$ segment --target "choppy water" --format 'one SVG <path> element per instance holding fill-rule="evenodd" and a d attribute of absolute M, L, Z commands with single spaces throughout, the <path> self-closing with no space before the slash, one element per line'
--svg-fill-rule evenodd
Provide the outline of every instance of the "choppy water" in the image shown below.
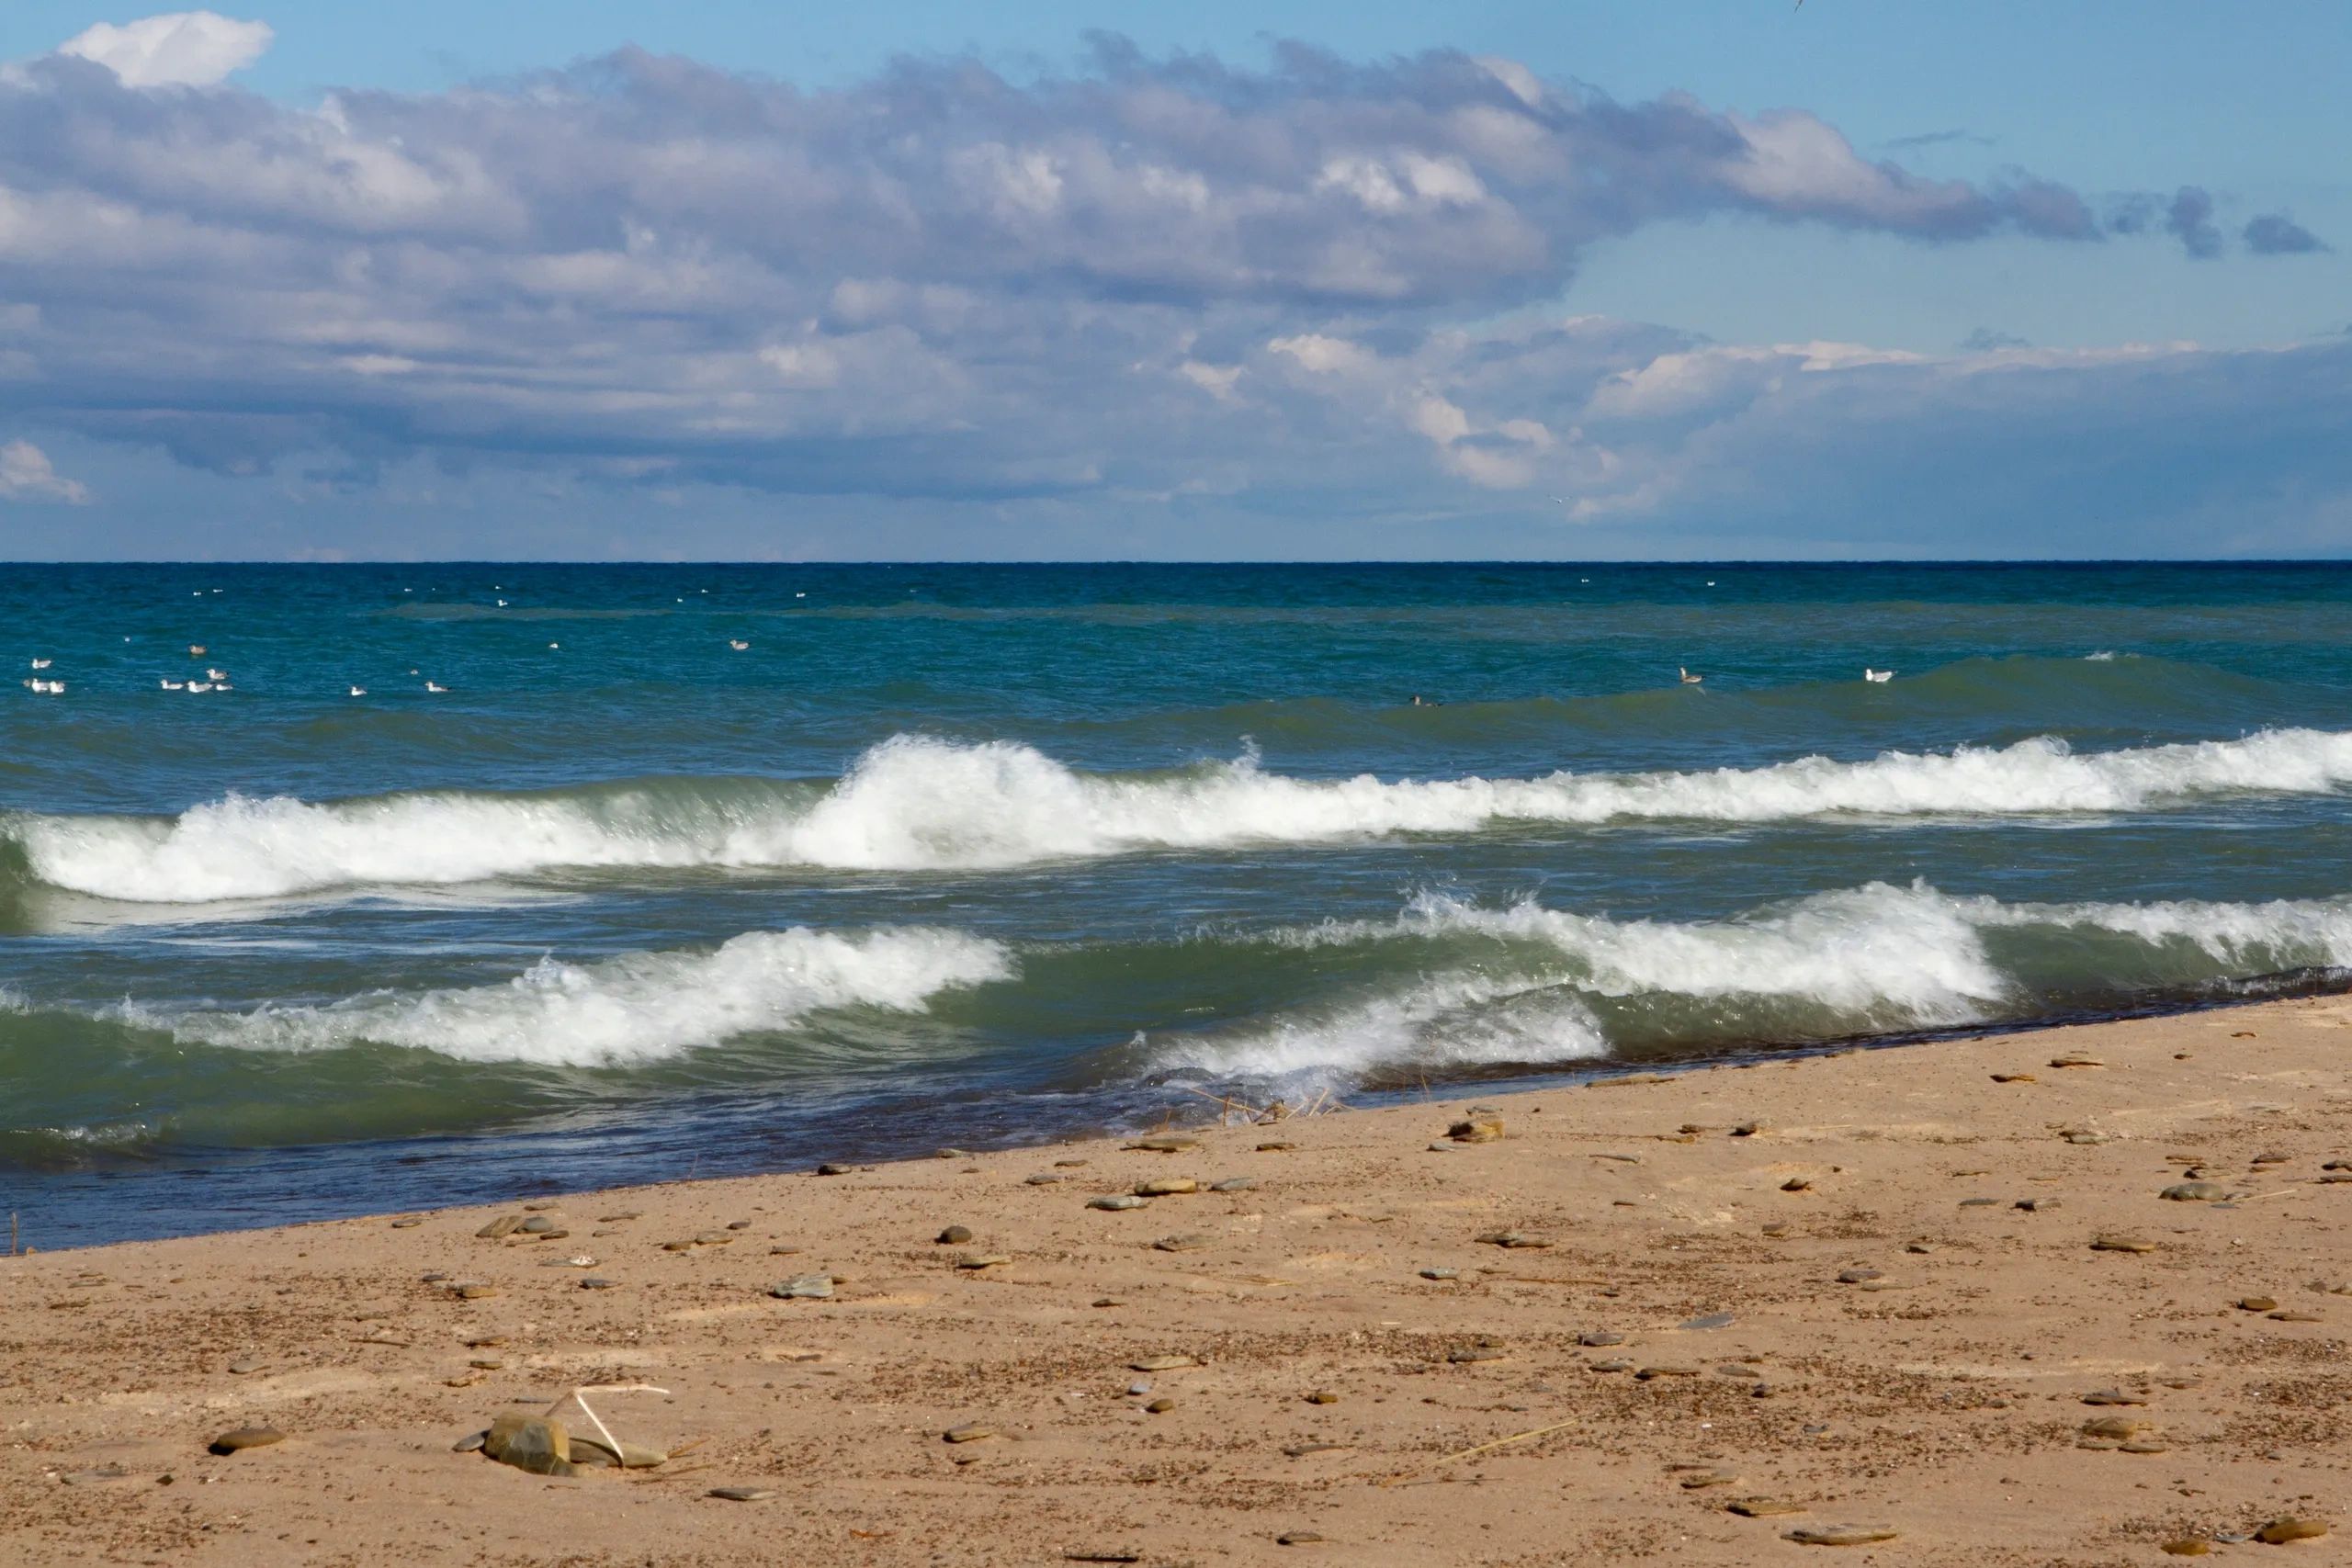
<path fill-rule="evenodd" d="M 0 567 L 0 658 L 62 693 L 0 687 L 0 1197 L 46 1245 L 1035 1135 L 1157 1115 L 1197 1087 L 1263 1096 L 1345 1091 L 2116 1011 L 2316 983 L 2352 959 L 2352 568 L 2280 567 Z"/>

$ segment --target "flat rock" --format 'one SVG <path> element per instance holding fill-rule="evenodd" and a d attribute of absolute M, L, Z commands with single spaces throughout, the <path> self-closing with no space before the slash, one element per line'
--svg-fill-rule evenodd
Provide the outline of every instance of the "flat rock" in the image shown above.
<path fill-rule="evenodd" d="M 1633 1371 L 1637 1363 L 1629 1359 L 1613 1358 L 1589 1363 L 1590 1371 L 1602 1373 L 1617 1373 Z"/>
<path fill-rule="evenodd" d="M 667 1451 L 621 1439 L 617 1452 L 601 1439 L 572 1433 L 569 1438 L 571 1461 L 576 1466 L 590 1466 L 601 1468 L 642 1469 L 655 1468 L 668 1461 Z"/>
<path fill-rule="evenodd" d="M 1009 1265 L 1013 1261 L 1011 1256 L 999 1254 L 966 1254 L 955 1259 L 955 1266 L 960 1270 L 976 1271 Z"/>
<path fill-rule="evenodd" d="M 219 1434 L 207 1445 L 209 1451 L 216 1454 L 226 1455 L 250 1449 L 273 1445 L 286 1440 L 286 1434 L 273 1427 L 263 1426 L 248 1426 L 231 1429 Z"/>
<path fill-rule="evenodd" d="M 1694 1491 L 1737 1483 L 1741 1477 L 1735 1472 L 1716 1468 L 1684 1473 L 1678 1478 L 1678 1483 L 1682 1489 Z"/>
<path fill-rule="evenodd" d="M 558 1228 L 555 1221 L 543 1213 L 534 1213 L 522 1220 L 514 1229 L 520 1233 L 531 1235 L 543 1235 Z"/>
<path fill-rule="evenodd" d="M 1695 1316 L 1681 1323 L 1679 1327 L 1685 1330 L 1704 1331 L 1718 1329 L 1731 1325 L 1736 1320 L 1736 1314 L 1729 1312 L 1716 1312 Z"/>
<path fill-rule="evenodd" d="M 1216 1245 L 1217 1238 L 1202 1233 L 1183 1233 L 1159 1237 L 1151 1244 L 1154 1249 L 1168 1252 L 1190 1252 L 1205 1250 Z"/>
<path fill-rule="evenodd" d="M 1449 1363 L 1463 1364 L 1507 1359 L 1510 1352 L 1502 1347 L 1492 1343 L 1451 1348 L 1446 1355 Z"/>
<path fill-rule="evenodd" d="M 2100 1233 L 2093 1237 L 2089 1245 L 2093 1250 L 2138 1254 L 2152 1253 L 2158 1249 L 2155 1243 L 2143 1237 L 2122 1233 Z"/>
<path fill-rule="evenodd" d="M 996 1436 L 995 1428 L 981 1423 L 970 1423 L 948 1428 L 943 1434 L 943 1441 L 952 1445 L 977 1441 Z"/>
<path fill-rule="evenodd" d="M 562 1421 L 510 1411 L 498 1416 L 486 1433 L 482 1451 L 492 1460 L 536 1474 L 567 1474 L 571 1458 L 569 1433 Z"/>
<path fill-rule="evenodd" d="M 2278 1310 L 2267 1314 L 2268 1320 L 2286 1323 L 2317 1323 L 2324 1320 L 2322 1314 L 2307 1311 L 2294 1310 Z"/>
<path fill-rule="evenodd" d="M 1136 1140 L 1122 1146 L 1125 1150 L 1163 1153 L 1175 1153 L 1185 1152 L 1201 1147 L 1198 1139 L 1184 1136 L 1159 1135 Z"/>
<path fill-rule="evenodd" d="M 812 1273 L 794 1277 L 770 1287 L 768 1294 L 780 1299 L 830 1299 L 834 1293 L 834 1279 L 829 1274 Z"/>
<path fill-rule="evenodd" d="M 1857 1284 L 1883 1279 L 1883 1271 L 1868 1268 L 1856 1268 L 1841 1270 L 1836 1278 L 1838 1283 Z"/>
<path fill-rule="evenodd" d="M 1199 1192 L 1199 1183 L 1193 1178 L 1175 1177 L 1151 1179 L 1137 1183 L 1133 1190 L 1135 1195 L 1146 1198 L 1177 1195 L 1188 1195 Z"/>
<path fill-rule="evenodd" d="M 1531 1248 L 1545 1248 L 1554 1245 L 1551 1239 L 1511 1229 L 1484 1233 L 1475 1238 L 1478 1243 L 1495 1246 L 1508 1249 Z"/>
<path fill-rule="evenodd" d="M 2092 1068 L 2102 1067 L 2106 1065 L 2102 1060 L 2081 1053 L 2066 1053 L 2051 1059 L 2048 1065 L 2055 1068 Z"/>
<path fill-rule="evenodd" d="M 958 1245 L 972 1242 L 975 1233 L 967 1226 L 958 1224 L 946 1226 L 935 1236 L 935 1243 L 943 1245 Z"/>
<path fill-rule="evenodd" d="M 2160 1190 L 2159 1197 L 2167 1201 L 2188 1202 L 2211 1202 L 2224 1201 L 2229 1195 L 2229 1190 L 2221 1184 L 2206 1180 L 2189 1180 L 2169 1186 Z"/>
<path fill-rule="evenodd" d="M 2276 1310 L 2278 1304 L 2275 1299 L 2267 1295 L 2255 1294 L 2240 1298 L 2233 1303 L 2240 1310 L 2251 1313 L 2268 1313 Z"/>
<path fill-rule="evenodd" d="M 519 1214 L 510 1214 L 494 1219 L 482 1226 L 475 1234 L 478 1238 L 497 1239 L 512 1234 L 523 1224 L 526 1216 Z"/>
<path fill-rule="evenodd" d="M 1259 1185 L 1256 1178 L 1242 1176 L 1221 1179 L 1211 1184 L 1207 1190 L 1216 1193 L 1223 1193 L 1252 1190 Z"/>
<path fill-rule="evenodd" d="M 760 1502 L 773 1499 L 777 1494 L 774 1488 L 755 1486 L 730 1486 L 711 1487 L 706 1494 L 708 1497 L 741 1502 Z"/>
<path fill-rule="evenodd" d="M 1868 1544 L 1897 1539 L 1899 1532 L 1892 1528 L 1844 1525 L 1798 1529 L 1785 1533 L 1783 1539 L 1801 1544 L 1828 1546 L 1844 1546 Z"/>
<path fill-rule="evenodd" d="M 1148 1205 L 1148 1199 L 1132 1194 L 1114 1194 L 1097 1197 L 1089 1201 L 1087 1207 L 1091 1209 L 1116 1212 L 1140 1208 Z"/>
<path fill-rule="evenodd" d="M 1127 1362 L 1129 1370 L 1145 1372 L 1154 1372 L 1196 1366 L 1201 1364 L 1194 1357 L 1182 1354 L 1158 1354 L 1146 1356 Z"/>
<path fill-rule="evenodd" d="M 1725 1505 L 1727 1511 L 1747 1517 L 1763 1517 L 1793 1515 L 1807 1511 L 1804 1505 L 1772 1497 L 1750 1497 L 1733 1500 Z"/>
<path fill-rule="evenodd" d="M 1626 1337 L 1623 1334 L 1611 1331 L 1591 1331 L 1578 1335 L 1577 1345 L 1588 1348 L 1607 1348 L 1620 1346 L 1625 1343 Z"/>
<path fill-rule="evenodd" d="M 252 1357 L 240 1357 L 228 1363 L 227 1370 L 230 1373 L 237 1375 L 249 1374 L 258 1370 L 263 1363 L 258 1359 Z"/>
<path fill-rule="evenodd" d="M 2302 1517 L 2287 1517 L 2269 1521 L 2255 1533 L 2255 1539 L 2262 1543 L 2277 1545 L 2298 1540 L 2316 1539 L 2330 1533 L 2330 1524 L 2319 1519 Z"/>
<path fill-rule="evenodd" d="M 2185 1537 L 2166 1540 L 2161 1544 L 2161 1550 L 2171 1556 L 2209 1555 L 2212 1550 L 2211 1542 L 2201 1537 Z"/>
<path fill-rule="evenodd" d="M 2131 1438 L 2150 1428 L 2152 1424 L 2149 1420 L 2135 1416 L 2109 1416 L 2091 1419 L 2083 1424 L 2080 1430 L 2085 1437 L 2121 1440 Z"/>
<path fill-rule="evenodd" d="M 1700 1376 L 1700 1368 L 1678 1364 L 1654 1364 L 1641 1367 L 1634 1374 L 1638 1381 L 1650 1381 L 1661 1378 L 1685 1378 Z"/>
<path fill-rule="evenodd" d="M 2083 1396 L 2082 1404 L 2096 1406 L 2140 1406 L 2149 1404 L 2148 1398 L 2142 1394 L 2116 1389 L 2107 1389 L 2093 1392 Z"/>
<path fill-rule="evenodd" d="M 1290 1546 L 1322 1543 L 1326 1539 L 1322 1534 L 1312 1530 L 1294 1530 L 1282 1533 L 1275 1538 L 1277 1545 Z"/>
<path fill-rule="evenodd" d="M 1459 1279 L 1459 1271 L 1452 1269 L 1432 1267 L 1419 1270 L 1419 1277 L 1426 1280 L 1443 1281 Z"/>

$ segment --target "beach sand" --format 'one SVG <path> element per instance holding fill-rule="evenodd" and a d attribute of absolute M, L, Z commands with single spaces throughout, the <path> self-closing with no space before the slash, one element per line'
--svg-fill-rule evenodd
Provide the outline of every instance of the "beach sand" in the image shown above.
<path fill-rule="evenodd" d="M 515 1204 L 0 1259 L 0 1560 L 12 1563 L 1444 1563 L 1668 1562 L 2137 1563 L 2166 1561 L 2163 1542 L 2341 1517 L 2352 1440 L 2352 1107 L 2343 1076 L 2352 1001 L 2326 998 L 1291 1119 L 1275 1125 L 1178 1129 L 1197 1145 L 1162 1153 L 1112 1141 L 568 1197 L 534 1211 L 568 1235 L 478 1237 Z M 452 1447 L 510 1408 L 540 1412 L 576 1385 L 644 1382 L 668 1391 L 588 1396 L 617 1436 L 673 1456 L 651 1469 L 535 1475 Z M 2257 1561 L 2337 1561 L 2352 1520 L 2324 1539 L 2212 1548 Z M 1101 1211 L 1089 1200 L 1183 1178 L 1245 1186 Z M 1788 1533 L 1844 1525 L 1897 1533 L 1875 1543 L 1811 1547 Z M 247 1424 L 282 1430 L 284 1441 L 215 1457 L 207 1442 Z M 1448 1139 L 1475 1104 L 1500 1114 L 1499 1141 Z M 778 1299 L 771 1285 L 813 1273 L 836 1280 L 831 1299 Z M 2223 1201 L 2165 1201 L 2192 1164 Z M 1743 1516 L 1749 1498 L 1802 1510 Z"/>

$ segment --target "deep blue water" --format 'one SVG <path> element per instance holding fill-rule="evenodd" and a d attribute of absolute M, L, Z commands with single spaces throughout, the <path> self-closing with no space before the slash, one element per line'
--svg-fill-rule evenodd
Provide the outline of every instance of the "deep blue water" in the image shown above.
<path fill-rule="evenodd" d="M 0 657 L 44 685 L 0 696 L 0 1199 L 47 1245 L 852 1156 L 1044 1135 L 1158 1114 L 1204 1087 L 1269 1097 L 1536 1072 L 2190 1002 L 2266 976 L 2352 964 L 2352 568 L 2335 566 L 1468 566 L 0 567 Z"/>

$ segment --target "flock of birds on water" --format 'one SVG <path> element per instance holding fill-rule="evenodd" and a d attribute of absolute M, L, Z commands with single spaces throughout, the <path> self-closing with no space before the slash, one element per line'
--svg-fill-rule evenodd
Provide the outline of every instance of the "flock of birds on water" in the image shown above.
<path fill-rule="evenodd" d="M 202 680 L 159 678 L 161 690 L 199 694 L 236 690 L 226 671 L 208 665 Z M 58 695 L 66 692 L 66 682 L 61 678 L 49 678 L 39 673 L 53 667 L 53 658 L 35 657 L 29 660 L 34 674 L 22 683 L 34 694 Z M 1867 683 L 1884 683 L 1892 681 L 1897 671 L 1866 667 L 1861 674 Z M 1703 685 L 1704 676 L 1683 667 L 1677 667 L 1679 685 L 1696 687 Z M 424 690 L 430 694 L 447 694 L 451 689 L 429 678 L 424 678 Z M 736 653 L 749 650 L 751 644 L 747 639 L 729 638 L 728 647 Z M 349 698 L 368 697 L 370 690 L 356 682 L 348 685 Z M 189 657 L 201 659 L 209 652 L 206 644 L 189 644 Z M 508 608 L 508 601 L 501 596 L 494 601 L 498 608 Z M 1431 705 L 1417 695 L 1412 700 L 1412 706 Z M 551 650 L 560 649 L 560 642 L 551 641 L 546 646 Z M 419 670 L 413 668 L 407 673 L 419 677 Z M 806 598 L 805 591 L 795 594 L 795 598 Z"/>

